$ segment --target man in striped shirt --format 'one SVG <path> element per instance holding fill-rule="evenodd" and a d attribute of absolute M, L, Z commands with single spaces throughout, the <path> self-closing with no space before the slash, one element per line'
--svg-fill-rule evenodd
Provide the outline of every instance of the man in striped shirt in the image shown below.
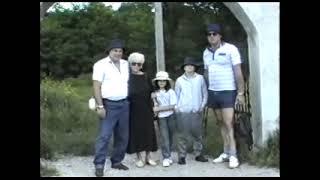
<path fill-rule="evenodd" d="M 243 103 L 244 101 L 244 82 L 241 67 L 241 61 L 240 54 L 237 47 L 232 44 L 222 41 L 222 36 L 220 24 L 209 24 L 207 28 L 207 38 L 210 45 L 203 51 L 204 70 L 204 74 L 208 87 L 208 101 L 207 105 L 209 108 L 213 108 L 216 117 L 219 122 L 221 122 L 221 135 L 222 133 L 224 147 L 223 152 L 220 156 L 213 160 L 214 163 L 220 163 L 229 160 L 229 167 L 234 168 L 239 166 L 239 162 L 237 156 L 233 125 L 234 113 L 234 106 L 236 102 Z"/>

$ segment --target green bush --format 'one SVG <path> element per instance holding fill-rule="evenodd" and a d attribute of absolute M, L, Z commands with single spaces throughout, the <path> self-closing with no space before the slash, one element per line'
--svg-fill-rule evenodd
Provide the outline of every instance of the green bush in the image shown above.
<path fill-rule="evenodd" d="M 80 75 L 76 78 L 68 78 L 64 80 L 66 82 L 72 86 L 75 90 L 78 95 L 80 101 L 86 101 L 93 95 L 92 80 L 92 74 L 84 74 Z"/>
<path fill-rule="evenodd" d="M 76 155 L 85 155 L 92 154 L 97 131 L 98 116 L 87 107 L 87 99 L 81 99 L 81 95 L 78 94 L 78 90 L 70 85 L 70 83 L 63 81 L 55 81 L 45 77 L 40 84 L 40 115 L 41 119 L 40 134 L 41 138 L 40 143 L 40 157 L 50 159 L 56 153 L 68 153 Z"/>
<path fill-rule="evenodd" d="M 268 139 L 263 147 L 256 152 L 249 155 L 248 162 L 255 165 L 272 167 L 279 168 L 280 166 L 280 131 L 278 128 Z"/>
<path fill-rule="evenodd" d="M 82 74 L 80 75 L 76 78 L 68 78 L 63 81 L 69 82 L 72 87 L 92 87 L 92 74 Z"/>

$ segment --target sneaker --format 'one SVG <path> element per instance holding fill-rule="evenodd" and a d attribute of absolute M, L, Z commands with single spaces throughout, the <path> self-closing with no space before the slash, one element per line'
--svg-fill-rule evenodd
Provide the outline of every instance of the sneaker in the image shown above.
<path fill-rule="evenodd" d="M 195 160 L 201 162 L 208 162 L 208 158 L 207 160 L 203 155 L 200 155 L 196 157 Z"/>
<path fill-rule="evenodd" d="M 104 176 L 104 169 L 102 168 L 97 168 L 96 167 L 95 172 L 96 177 L 100 177 Z"/>
<path fill-rule="evenodd" d="M 226 162 L 229 158 L 227 154 L 223 153 L 219 156 L 219 157 L 213 160 L 214 163 L 219 163 Z"/>
<path fill-rule="evenodd" d="M 135 164 L 136 164 L 136 166 L 140 168 L 144 166 L 145 165 L 143 161 L 142 160 L 138 160 Z"/>
<path fill-rule="evenodd" d="M 146 164 L 153 166 L 156 166 L 157 164 L 154 160 L 150 159 L 146 159 Z"/>
<path fill-rule="evenodd" d="M 121 163 L 120 164 L 114 165 L 111 166 L 111 168 L 122 170 L 128 170 L 129 168 Z"/>
<path fill-rule="evenodd" d="M 164 159 L 163 162 L 163 167 L 167 167 L 171 165 L 169 164 L 171 164 L 169 159 Z"/>
<path fill-rule="evenodd" d="M 235 168 L 239 166 L 239 162 L 237 158 L 234 156 L 230 156 L 229 161 L 229 168 Z"/>
<path fill-rule="evenodd" d="M 169 158 L 168 160 L 171 166 L 172 163 L 173 165 L 173 160 Z"/>
<path fill-rule="evenodd" d="M 181 157 L 183 158 L 179 158 L 178 164 L 183 165 L 185 165 L 186 164 L 185 157 Z"/>

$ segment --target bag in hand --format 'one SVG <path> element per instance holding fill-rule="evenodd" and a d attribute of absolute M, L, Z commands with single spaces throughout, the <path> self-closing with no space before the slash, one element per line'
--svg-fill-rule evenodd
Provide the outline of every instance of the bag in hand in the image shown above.
<path fill-rule="evenodd" d="M 250 123 L 251 113 L 241 104 L 237 104 L 235 110 L 235 120 L 234 127 L 235 137 L 238 138 L 243 138 L 245 141 L 247 145 L 249 150 L 251 151 L 253 146 L 253 140 L 252 131 L 253 133 L 251 122 Z"/>
<path fill-rule="evenodd" d="M 88 102 L 88 105 L 89 109 L 94 110 L 96 110 L 96 102 L 94 97 L 91 97 Z"/>

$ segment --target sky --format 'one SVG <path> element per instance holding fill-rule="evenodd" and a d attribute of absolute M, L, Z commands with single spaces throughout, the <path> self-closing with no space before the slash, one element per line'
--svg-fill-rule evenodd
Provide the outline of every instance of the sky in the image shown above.
<path fill-rule="evenodd" d="M 121 2 L 105 2 L 103 3 L 107 6 L 111 5 L 114 10 L 118 10 L 121 5 Z M 86 3 L 84 2 L 71 2 L 73 3 L 69 2 L 59 2 L 60 6 L 61 5 L 65 8 L 72 8 L 72 3 L 79 4 Z M 52 7 L 48 9 L 48 11 L 52 11 L 53 9 L 53 5 Z"/>

